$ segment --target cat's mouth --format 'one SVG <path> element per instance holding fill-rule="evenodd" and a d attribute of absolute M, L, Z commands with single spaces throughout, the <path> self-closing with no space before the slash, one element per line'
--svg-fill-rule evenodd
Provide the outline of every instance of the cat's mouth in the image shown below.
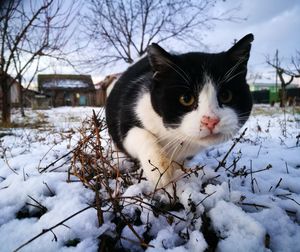
<path fill-rule="evenodd" d="M 223 135 L 224 134 L 218 133 L 212 133 L 208 135 L 200 138 L 201 141 L 205 140 L 208 141 L 215 141 L 220 140 Z"/>

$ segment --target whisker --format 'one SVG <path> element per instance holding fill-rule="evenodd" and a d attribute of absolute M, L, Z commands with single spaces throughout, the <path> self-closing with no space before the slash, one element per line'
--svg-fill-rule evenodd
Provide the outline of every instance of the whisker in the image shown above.
<path fill-rule="evenodd" d="M 176 64 L 172 62 L 170 62 L 166 60 L 163 61 L 177 73 L 180 75 L 178 76 L 181 76 L 184 81 L 190 86 L 189 76 L 185 73 L 185 71 Z M 180 70 L 181 72 L 181 73 L 179 72 Z"/>
<path fill-rule="evenodd" d="M 251 109 L 250 111 L 248 111 L 236 114 L 238 115 L 238 116 L 246 114 L 250 114 L 251 113 Z"/>
<path fill-rule="evenodd" d="M 170 158 L 171 161 L 173 161 L 173 158 L 176 153 L 178 149 L 178 148 L 182 148 L 182 144 L 181 143 L 177 145 L 174 150 Z M 185 138 L 184 136 L 180 142 L 184 142 L 187 138 L 187 135 Z"/>
<path fill-rule="evenodd" d="M 245 71 L 244 69 L 243 71 L 241 71 L 231 77 L 227 80 L 228 82 L 237 76 L 242 74 L 246 72 Z"/>
<path fill-rule="evenodd" d="M 238 117 L 238 119 L 246 119 L 250 117 L 248 116 L 242 116 Z"/>
<path fill-rule="evenodd" d="M 158 136 L 155 142 L 156 143 L 163 142 L 161 141 L 165 140 L 169 138 L 174 138 L 170 136 L 172 135 L 169 133 L 161 136 Z"/>
<path fill-rule="evenodd" d="M 170 150 L 174 144 L 177 144 L 175 143 L 180 142 L 180 138 L 177 136 L 176 135 L 174 139 L 172 139 L 161 148 L 161 152 L 164 152 L 168 154 L 170 152 L 166 150 Z"/>
<path fill-rule="evenodd" d="M 173 85 L 168 88 L 170 89 L 171 89 L 175 87 L 183 88 L 191 90 L 189 89 L 191 88 L 183 85 Z M 167 88 L 166 88 L 167 91 L 169 89 Z"/>
<path fill-rule="evenodd" d="M 168 122 L 167 127 L 179 127 L 182 125 L 179 123 L 169 123 Z"/>
<path fill-rule="evenodd" d="M 244 60 L 244 58 L 240 58 L 236 64 L 231 68 L 228 70 L 224 77 L 225 77 L 225 79 L 229 77 L 236 69 Z"/>
<path fill-rule="evenodd" d="M 231 68 L 225 73 L 223 80 L 221 80 L 220 84 L 225 83 L 223 82 L 228 82 L 233 79 L 233 78 L 237 76 L 238 75 L 233 75 L 232 77 L 232 75 L 237 68 L 246 60 L 248 59 L 245 57 L 242 58 L 240 58 L 238 62 Z M 239 73 L 246 71 L 244 70 Z"/>
<path fill-rule="evenodd" d="M 182 150 L 180 151 L 182 152 L 186 155 L 183 156 L 186 156 L 188 149 L 192 141 L 193 140 L 189 137 L 184 141 L 188 141 L 186 142 L 185 143 L 185 144 Z"/>

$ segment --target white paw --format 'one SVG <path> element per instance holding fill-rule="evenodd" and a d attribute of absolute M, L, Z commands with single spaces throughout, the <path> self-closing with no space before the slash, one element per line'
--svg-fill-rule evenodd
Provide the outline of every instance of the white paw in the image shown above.
<path fill-rule="evenodd" d="M 169 159 L 163 155 L 159 155 L 155 154 L 153 155 L 145 155 L 145 156 L 141 161 L 142 168 L 146 177 L 151 183 L 155 188 L 159 188 L 165 186 L 172 181 L 172 168 L 173 170 L 171 163 Z"/>

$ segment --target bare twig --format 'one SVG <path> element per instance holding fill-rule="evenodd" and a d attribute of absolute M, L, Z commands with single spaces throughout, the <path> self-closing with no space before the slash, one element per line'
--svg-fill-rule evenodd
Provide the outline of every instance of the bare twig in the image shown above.
<path fill-rule="evenodd" d="M 210 10 L 215 6 L 216 2 L 212 0 L 196 1 L 189 1 L 185 0 L 177 1 L 168 0 L 164 1 L 157 0 L 145 1 L 139 0 L 127 1 L 109 1 L 93 0 L 88 6 L 88 10 L 87 14 L 83 16 L 83 22 L 85 26 L 85 33 L 90 46 L 100 52 L 101 56 L 90 57 L 82 62 L 86 65 L 96 65 L 101 68 L 104 65 L 110 65 L 118 61 L 122 61 L 128 63 L 132 63 L 135 59 L 144 55 L 148 47 L 152 42 L 161 43 L 168 41 L 175 40 L 187 43 L 193 38 L 194 42 L 196 37 L 198 44 L 201 44 L 202 34 L 203 29 L 212 29 L 215 22 L 224 21 L 239 21 L 244 20 L 233 15 L 233 13 L 237 11 L 236 7 L 218 14 L 212 13 Z"/>
<path fill-rule="evenodd" d="M 50 228 L 44 229 L 37 235 L 30 239 L 26 242 L 14 250 L 14 252 L 20 251 L 21 249 L 29 244 L 33 241 L 40 237 L 41 236 L 49 232 L 53 232 L 53 228 L 54 229 L 59 226 L 64 224 L 64 222 L 68 221 L 68 220 L 73 218 L 83 212 L 93 207 L 94 206 L 89 206 L 80 210 L 69 216 L 63 220 L 52 226 Z"/>
<path fill-rule="evenodd" d="M 247 130 L 247 128 L 245 128 L 243 132 L 242 132 L 238 138 L 234 139 L 234 142 L 223 158 L 220 162 L 219 160 L 219 165 L 215 168 L 215 172 L 217 172 L 218 171 L 220 167 L 225 167 L 226 161 L 226 160 L 228 156 L 232 151 L 233 149 L 237 144 L 243 137 L 245 134 Z"/>

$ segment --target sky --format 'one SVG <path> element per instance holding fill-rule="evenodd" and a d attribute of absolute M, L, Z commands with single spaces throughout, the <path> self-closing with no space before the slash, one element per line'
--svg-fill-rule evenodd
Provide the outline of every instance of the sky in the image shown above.
<path fill-rule="evenodd" d="M 240 8 L 236 15 L 242 17 L 246 17 L 246 21 L 234 22 L 223 22 L 215 24 L 215 29 L 207 34 L 203 42 L 208 45 L 211 51 L 223 50 L 231 46 L 234 39 L 239 39 L 249 33 L 253 33 L 255 38 L 252 48 L 249 63 L 249 72 L 262 74 L 262 79 L 256 82 L 270 82 L 274 81 L 275 72 L 266 63 L 266 56 L 273 58 L 277 48 L 279 52 L 279 58 L 282 62 L 282 66 L 288 66 L 291 58 L 295 54 L 296 50 L 300 51 L 300 0 L 290 0 L 286 1 L 282 0 L 237 0 L 239 1 L 229 0 L 219 6 L 220 10 L 239 5 Z"/>
<path fill-rule="evenodd" d="M 232 45 L 235 39 L 239 39 L 249 33 L 253 33 L 255 38 L 252 48 L 248 66 L 249 72 L 248 76 L 257 74 L 262 77 L 255 82 L 275 82 L 275 71 L 265 63 L 267 57 L 273 58 L 278 48 L 280 58 L 283 67 L 290 67 L 291 58 L 297 50 L 300 51 L 300 1 L 298 0 L 232 0 L 218 2 L 215 12 L 223 12 L 229 9 L 238 7 L 238 11 L 233 14 L 243 19 L 237 22 L 219 22 L 215 23 L 214 29 L 204 34 L 203 42 L 206 46 L 209 52 L 217 52 L 229 49 Z M 102 78 L 103 74 L 109 74 L 110 69 L 106 69 L 101 73 L 95 73 L 93 77 L 96 81 Z M 182 51 L 182 48 L 177 48 L 174 43 L 174 51 Z M 300 79 L 294 81 L 300 85 Z M 187 50 L 195 50 L 195 48 L 191 48 Z"/>
<path fill-rule="evenodd" d="M 176 52 L 201 51 L 215 52 L 224 51 L 231 47 L 235 39 L 239 39 L 249 33 L 253 33 L 255 38 L 252 48 L 248 68 L 248 77 L 255 75 L 261 76 L 261 78 L 254 80 L 258 83 L 275 82 L 275 73 L 274 69 L 266 64 L 266 57 L 273 58 L 278 48 L 280 58 L 283 67 L 290 67 L 290 60 L 297 50 L 300 51 L 300 34 L 299 30 L 300 24 L 300 0 L 229 0 L 223 1 L 219 0 L 214 10 L 215 13 L 221 13 L 230 9 L 238 7 L 238 11 L 234 12 L 234 15 L 244 19 L 237 22 L 232 22 L 224 21 L 215 23 L 214 29 L 210 30 L 203 34 L 203 41 L 205 48 L 203 46 L 198 48 L 192 47 L 183 47 L 175 43 L 168 46 L 169 50 Z M 127 66 L 123 62 L 114 67 L 103 68 L 90 73 L 95 83 L 101 80 L 107 75 L 116 72 L 124 71 Z M 46 69 L 46 73 L 56 72 L 67 73 L 72 73 L 72 69 L 65 66 L 60 66 L 53 62 L 52 67 Z M 294 81 L 300 85 L 300 78 Z M 252 81 L 251 77 L 248 81 Z"/>

